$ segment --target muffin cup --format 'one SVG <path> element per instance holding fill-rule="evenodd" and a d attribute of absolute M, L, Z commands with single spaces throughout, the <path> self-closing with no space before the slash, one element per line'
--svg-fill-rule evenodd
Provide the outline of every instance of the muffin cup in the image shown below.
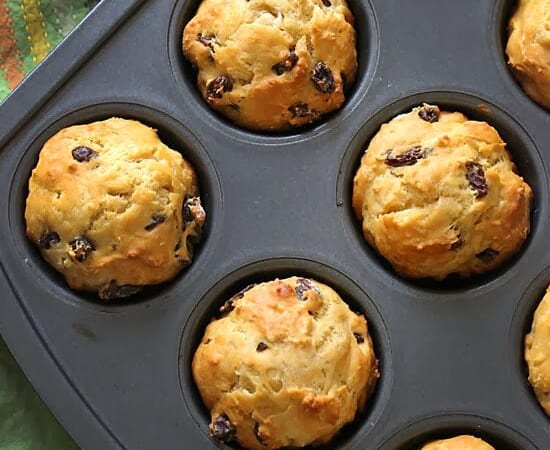
<path fill-rule="evenodd" d="M 482 439 L 497 449 L 524 450 L 533 450 L 537 449 L 527 438 L 517 431 L 499 422 L 485 417 L 462 414 L 445 414 L 437 416 L 428 417 L 406 425 L 397 432 L 381 446 L 379 450 L 418 450 L 423 445 L 433 440 L 446 439 L 465 434 L 474 436 Z"/>
<path fill-rule="evenodd" d="M 248 285 L 295 276 L 299 276 L 316 280 L 334 289 L 349 306 L 352 311 L 360 313 L 366 317 L 370 337 L 371 336 L 381 375 L 363 410 L 358 412 L 354 420 L 343 428 L 329 444 L 315 448 L 326 449 L 344 449 L 359 443 L 367 437 L 370 430 L 383 412 L 391 388 L 392 372 L 392 356 L 390 339 L 382 317 L 376 306 L 364 291 L 345 275 L 324 264 L 307 259 L 282 257 L 253 262 L 237 269 L 217 282 L 205 294 L 190 314 L 183 328 L 179 352 L 181 389 L 189 412 L 203 435 L 207 446 L 210 438 L 208 427 L 210 416 L 201 399 L 191 373 L 191 362 L 195 351 L 209 322 L 217 316 L 219 308 L 230 298 Z"/>
<path fill-rule="evenodd" d="M 28 193 L 28 182 L 32 170 L 36 164 L 40 150 L 46 141 L 60 130 L 69 126 L 88 123 L 113 117 L 119 117 L 137 120 L 157 130 L 160 139 L 171 148 L 182 153 L 183 157 L 192 164 L 196 172 L 203 205 L 207 215 L 201 241 L 195 248 L 193 260 L 190 266 L 177 274 L 173 279 L 161 284 L 146 286 L 143 291 L 125 299 L 113 302 L 115 307 L 150 301 L 156 298 L 165 296 L 168 288 L 176 283 L 185 283 L 186 274 L 194 268 L 196 262 L 200 261 L 203 250 L 208 244 L 211 231 L 216 225 L 223 209 L 220 185 L 216 170 L 207 152 L 193 134 L 184 126 L 160 111 L 139 104 L 121 103 L 102 103 L 89 106 L 69 112 L 61 116 L 45 129 L 39 133 L 30 145 L 26 153 L 18 161 L 10 191 L 10 208 L 9 212 L 10 230 L 15 249 L 32 273 L 30 282 L 37 282 L 47 289 L 51 294 L 66 301 L 78 303 L 82 301 L 101 304 L 104 308 L 105 302 L 100 301 L 95 293 L 71 290 L 62 276 L 44 261 L 37 247 L 26 238 L 24 215 L 25 204 Z"/>
<path fill-rule="evenodd" d="M 175 3 L 171 16 L 168 39 L 168 48 L 171 68 L 176 82 L 180 87 L 179 92 L 187 101 L 191 101 L 205 123 L 224 133 L 227 138 L 264 143 L 287 141 L 302 139 L 308 135 L 312 136 L 331 131 L 342 118 L 350 114 L 357 105 L 365 96 L 372 82 L 379 56 L 379 44 L 380 40 L 375 12 L 369 0 L 346 0 L 355 18 L 356 29 L 358 69 L 355 82 L 346 93 L 346 101 L 339 110 L 325 115 L 319 120 L 312 124 L 281 132 L 271 132 L 249 131 L 234 124 L 210 107 L 202 97 L 196 85 L 197 74 L 195 70 L 183 55 L 182 44 L 183 31 L 185 26 L 195 14 L 201 1 L 186 1 L 180 0 Z"/>
<path fill-rule="evenodd" d="M 527 182 L 533 191 L 533 201 L 531 207 L 530 232 L 521 249 L 499 268 L 490 272 L 469 277 L 450 276 L 441 282 L 431 279 L 408 279 L 403 277 L 403 282 L 409 284 L 413 287 L 433 291 L 463 290 L 477 288 L 503 278 L 508 270 L 518 263 L 533 241 L 542 243 L 541 227 L 539 225 L 540 217 L 545 217 L 546 206 L 548 202 L 548 185 L 546 171 L 539 151 L 533 141 L 519 122 L 500 107 L 475 95 L 448 90 L 420 92 L 398 100 L 382 108 L 373 115 L 369 119 L 353 138 L 340 163 L 337 182 L 337 200 L 350 245 L 363 249 L 367 261 L 392 277 L 399 277 L 388 262 L 372 247 L 368 245 L 362 233 L 362 225 L 355 215 L 351 204 L 353 183 L 351 182 L 359 166 L 360 161 L 368 146 L 370 141 L 379 130 L 380 126 L 390 121 L 395 117 L 425 103 L 438 105 L 442 111 L 461 112 L 470 120 L 483 121 L 494 127 L 503 139 L 520 176 Z"/>

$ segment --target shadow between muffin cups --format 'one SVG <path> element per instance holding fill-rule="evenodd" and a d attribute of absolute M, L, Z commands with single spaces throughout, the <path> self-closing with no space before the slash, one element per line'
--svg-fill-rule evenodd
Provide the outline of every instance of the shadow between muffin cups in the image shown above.
<path fill-rule="evenodd" d="M 203 402 L 193 380 L 191 369 L 191 362 L 196 349 L 210 320 L 216 317 L 220 308 L 227 300 L 250 284 L 286 278 L 294 275 L 313 279 L 333 288 L 349 306 L 351 310 L 363 313 L 367 320 L 369 333 L 373 341 L 374 350 L 379 363 L 380 378 L 363 411 L 358 413 L 353 422 L 345 426 L 329 444 L 314 448 L 325 449 L 342 449 L 347 448 L 367 438 L 369 432 L 381 416 L 389 397 L 393 377 L 391 343 L 384 321 L 377 307 L 363 290 L 344 274 L 326 265 L 307 259 L 281 257 L 253 262 L 234 271 L 219 280 L 204 294 L 187 319 L 183 327 L 178 358 L 180 383 L 184 402 L 189 413 L 202 433 L 205 444 L 214 442 L 209 436 L 210 414 Z M 233 444 L 231 448 L 241 448 Z"/>

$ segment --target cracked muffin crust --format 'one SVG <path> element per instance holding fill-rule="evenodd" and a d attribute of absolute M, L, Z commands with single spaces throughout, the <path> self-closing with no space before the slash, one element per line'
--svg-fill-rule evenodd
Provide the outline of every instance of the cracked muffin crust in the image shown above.
<path fill-rule="evenodd" d="M 550 0 L 519 0 L 517 7 L 510 20 L 509 27 L 509 38 L 505 49 L 509 59 L 508 63 L 514 75 L 525 91 L 532 99 L 547 109 L 550 109 Z"/>
<path fill-rule="evenodd" d="M 452 438 L 439 440 L 431 442 L 423 446 L 420 450 L 495 450 L 495 448 L 479 438 L 469 435 L 462 435 Z"/>
<path fill-rule="evenodd" d="M 112 118 L 107 120 L 65 128 L 49 139 L 41 150 L 38 163 L 31 175 L 25 213 L 28 238 L 38 246 L 45 260 L 63 275 L 72 289 L 97 292 L 100 298 L 107 300 L 129 296 L 139 291 L 143 286 L 160 283 L 170 279 L 191 262 L 193 245 L 199 240 L 206 215 L 200 203 L 197 180 L 193 168 L 180 154 L 162 143 L 154 130 L 134 120 Z"/>
<path fill-rule="evenodd" d="M 499 266 L 519 249 L 529 233 L 532 191 L 519 175 L 497 131 L 485 122 L 470 121 L 462 113 L 441 111 L 437 106 L 425 104 L 395 118 L 383 125 L 371 141 L 362 159 L 354 180 L 352 204 L 356 215 L 362 222 L 363 233 L 367 241 L 392 264 L 396 271 L 407 277 L 443 279 L 453 273 L 465 276 L 488 271 Z"/>
<path fill-rule="evenodd" d="M 247 449 L 275 449 L 283 447 L 297 447 L 328 442 L 342 426 L 354 419 L 356 412 L 362 409 L 379 376 L 375 354 L 365 318 L 351 311 L 334 290 L 311 279 L 292 277 L 249 286 L 235 295 L 220 308 L 219 315 L 208 326 L 192 360 L 192 373 L 204 402 L 211 413 L 210 431 L 213 437 L 225 443 L 234 440 Z"/>
<path fill-rule="evenodd" d="M 525 358 L 529 371 L 529 381 L 534 391 L 539 402 L 546 413 L 550 416 L 550 285 L 535 312 L 530 333 L 525 337 Z"/>
<path fill-rule="evenodd" d="M 339 109 L 345 100 L 345 89 L 354 82 L 357 68 L 356 41 L 352 14 L 344 0 L 203 0 L 195 16 L 185 27 L 183 37 L 183 50 L 186 57 L 198 71 L 197 84 L 202 95 L 210 106 L 240 126 L 256 130 L 282 130 L 315 122 L 323 114 Z"/>

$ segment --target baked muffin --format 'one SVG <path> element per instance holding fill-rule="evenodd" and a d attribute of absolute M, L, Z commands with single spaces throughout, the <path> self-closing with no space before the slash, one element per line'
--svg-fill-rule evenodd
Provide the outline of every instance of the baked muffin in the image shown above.
<path fill-rule="evenodd" d="M 488 271 L 497 267 L 518 250 L 529 233 L 532 190 L 515 171 L 515 167 L 498 132 L 485 122 L 470 121 L 462 113 L 440 111 L 439 107 L 425 104 L 384 124 L 371 141 L 355 176 L 352 203 L 357 217 L 361 220 L 364 236 L 392 265 L 402 275 L 415 278 L 429 277 L 443 279 L 453 272 L 464 276 Z"/>
<path fill-rule="evenodd" d="M 550 285 L 535 312 L 531 330 L 525 339 L 525 358 L 529 371 L 529 381 L 541 405 L 547 414 L 550 415 Z"/>
<path fill-rule="evenodd" d="M 227 301 L 220 309 L 220 316 L 209 324 L 193 358 L 192 373 L 203 400 L 211 414 L 210 430 L 213 437 L 226 443 L 234 439 L 242 446 L 249 449 L 275 449 L 283 447 L 297 447 L 328 442 L 343 425 L 353 420 L 356 414 L 364 405 L 379 376 L 375 356 L 365 317 L 352 312 L 332 288 L 309 279 L 292 277 L 249 286 Z"/>
<path fill-rule="evenodd" d="M 509 65 L 517 79 L 527 94 L 534 100 L 545 108 L 550 108 L 550 0 L 519 0 L 515 11 L 511 18 L 509 26 L 509 38 L 505 49 L 509 59 Z"/>
<path fill-rule="evenodd" d="M 202 95 L 210 106 L 240 126 L 256 130 L 282 130 L 314 122 L 323 114 L 339 109 L 345 101 L 345 89 L 354 82 L 357 68 L 356 41 L 352 14 L 344 0 L 203 0 L 195 16 L 185 27 L 183 37 L 183 50 L 186 57 L 198 71 L 197 85 Z"/>
<path fill-rule="evenodd" d="M 191 262 L 192 244 L 198 242 L 205 219 L 205 213 L 201 205 L 195 171 L 179 154 L 162 143 L 154 130 L 136 121 L 118 118 L 65 128 L 48 140 L 41 150 L 38 163 L 30 179 L 25 215 L 28 236 L 39 248 L 45 260 L 64 276 L 72 289 L 97 292 L 100 298 L 107 300 L 132 295 L 144 286 L 160 283 L 170 279 Z"/>
<path fill-rule="evenodd" d="M 452 438 L 439 440 L 431 442 L 423 446 L 420 450 L 495 450 L 495 448 L 479 438 L 469 435 L 462 435 Z"/>

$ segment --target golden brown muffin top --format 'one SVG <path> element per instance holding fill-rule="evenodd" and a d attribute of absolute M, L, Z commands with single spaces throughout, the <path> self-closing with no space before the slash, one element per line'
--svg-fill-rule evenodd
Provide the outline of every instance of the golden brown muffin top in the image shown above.
<path fill-rule="evenodd" d="M 214 437 L 226 441 L 234 437 L 246 449 L 274 449 L 287 446 L 302 446 L 328 442 L 343 425 L 353 420 L 358 410 L 362 408 L 378 377 L 377 363 L 364 317 L 351 311 L 334 290 L 319 282 L 304 278 L 292 277 L 251 286 L 233 297 L 220 309 L 222 316 L 209 324 L 193 358 L 192 372 L 204 402 L 211 412 L 210 428 Z"/>

